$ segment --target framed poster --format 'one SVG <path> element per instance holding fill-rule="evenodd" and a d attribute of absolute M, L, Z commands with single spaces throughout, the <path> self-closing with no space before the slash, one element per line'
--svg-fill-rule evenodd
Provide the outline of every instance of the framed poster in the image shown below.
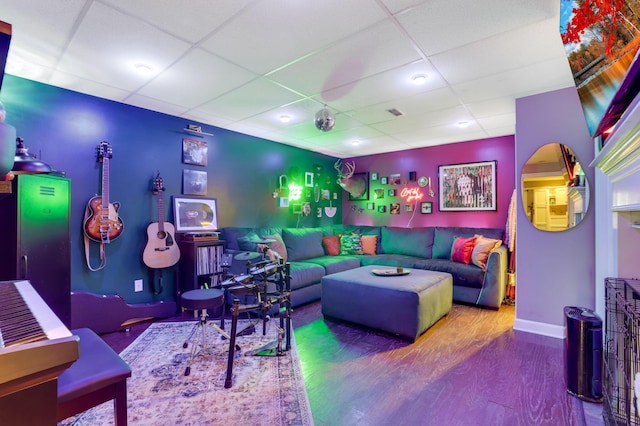
<path fill-rule="evenodd" d="M 198 195 L 205 196 L 207 192 L 207 171 L 200 171 L 185 169 L 183 172 L 183 194 L 192 195 Z"/>
<path fill-rule="evenodd" d="M 496 210 L 496 161 L 480 162 L 439 166 L 438 174 L 439 180 L 439 211 L 475 211 Z"/>
<path fill-rule="evenodd" d="M 217 200 L 213 198 L 192 197 L 184 196 L 174 196 L 173 201 L 174 225 L 177 232 L 210 231 L 217 230 L 218 226 L 217 217 Z"/>
<path fill-rule="evenodd" d="M 189 164 L 201 166 L 207 166 L 208 151 L 207 142 L 193 139 L 183 138 L 182 151 L 182 162 L 185 164 Z"/>

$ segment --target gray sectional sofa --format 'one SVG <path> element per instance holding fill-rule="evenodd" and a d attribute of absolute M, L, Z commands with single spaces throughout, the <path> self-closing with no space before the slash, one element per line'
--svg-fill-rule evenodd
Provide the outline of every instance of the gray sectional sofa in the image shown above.
<path fill-rule="evenodd" d="M 233 254 L 258 250 L 256 239 L 267 238 L 281 240 L 286 248 L 279 251 L 286 251 L 286 259 L 290 264 L 291 271 L 292 305 L 298 306 L 321 298 L 321 278 L 325 275 L 369 265 L 401 266 L 450 273 L 453 277 L 453 301 L 498 309 L 503 302 L 506 286 L 508 258 L 506 246 L 501 245 L 490 252 L 486 261 L 486 270 L 473 264 L 467 264 L 451 260 L 451 248 L 456 237 L 470 238 L 478 235 L 497 240 L 503 240 L 504 229 L 495 228 L 455 227 L 425 227 L 413 228 L 337 225 L 314 228 L 288 228 L 266 227 L 262 228 L 228 227 L 221 229 L 226 251 Z M 334 235 L 356 235 L 377 236 L 375 254 L 351 254 L 327 255 L 322 238 Z M 279 243 L 269 245 L 277 252 Z M 243 273 L 236 268 L 235 273 Z"/>

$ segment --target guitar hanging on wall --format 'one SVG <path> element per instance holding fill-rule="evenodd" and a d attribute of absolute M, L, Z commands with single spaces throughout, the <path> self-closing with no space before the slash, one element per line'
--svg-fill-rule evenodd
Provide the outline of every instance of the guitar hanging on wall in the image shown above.
<path fill-rule="evenodd" d="M 112 156 L 112 148 L 108 142 L 104 141 L 97 146 L 97 161 L 102 163 L 102 182 L 101 195 L 97 195 L 91 198 L 86 206 L 83 227 L 85 238 L 85 251 L 87 263 L 90 270 L 95 271 L 103 268 L 106 264 L 106 258 L 104 250 L 104 246 L 120 236 L 124 228 L 124 224 L 118 213 L 120 206 L 118 202 L 112 203 L 109 202 L 109 161 Z M 101 264 L 96 268 L 91 267 L 89 259 L 89 239 L 100 243 L 100 254 Z"/>
<path fill-rule="evenodd" d="M 147 242 L 143 254 L 143 261 L 147 267 L 156 269 L 170 267 L 177 263 L 180 258 L 180 252 L 178 246 L 175 241 L 175 229 L 173 224 L 164 221 L 164 211 L 162 194 L 164 190 L 163 181 L 159 173 L 155 176 L 153 192 L 158 198 L 158 222 L 152 223 L 147 227 Z"/>

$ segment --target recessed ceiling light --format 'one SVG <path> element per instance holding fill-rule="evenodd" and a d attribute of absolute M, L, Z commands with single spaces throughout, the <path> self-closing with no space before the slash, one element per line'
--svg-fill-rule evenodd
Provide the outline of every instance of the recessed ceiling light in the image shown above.
<path fill-rule="evenodd" d="M 427 79 L 427 75 L 425 74 L 416 74 L 411 77 L 411 81 L 416 85 L 421 85 L 426 83 Z"/>
<path fill-rule="evenodd" d="M 291 118 L 291 116 L 284 114 L 279 116 L 279 120 L 284 123 L 286 123 L 290 122 Z"/>
<path fill-rule="evenodd" d="M 351 143 L 351 145 L 356 146 L 360 145 L 361 143 L 361 141 L 359 140 L 352 140 Z"/>
<path fill-rule="evenodd" d="M 470 124 L 470 122 L 468 121 L 460 121 L 456 124 L 461 128 L 465 128 L 469 126 Z"/>
<path fill-rule="evenodd" d="M 134 68 L 139 74 L 144 75 L 149 75 L 153 73 L 153 68 L 149 65 L 142 63 L 136 63 L 135 65 L 134 63 Z"/>

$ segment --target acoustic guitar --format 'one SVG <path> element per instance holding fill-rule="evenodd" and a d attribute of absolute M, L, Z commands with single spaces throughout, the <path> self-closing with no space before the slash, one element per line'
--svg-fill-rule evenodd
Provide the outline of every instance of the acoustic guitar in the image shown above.
<path fill-rule="evenodd" d="M 86 236 L 90 239 L 97 242 L 105 244 L 110 242 L 120 236 L 124 228 L 124 224 L 118 213 L 121 204 L 117 202 L 109 203 L 109 161 L 112 157 L 112 148 L 108 142 L 104 141 L 97 146 L 97 161 L 102 163 L 102 182 L 101 195 L 97 195 L 91 198 L 87 205 L 87 216 L 84 223 L 84 231 Z"/>
<path fill-rule="evenodd" d="M 147 227 L 147 242 L 143 254 L 143 260 L 146 266 L 150 268 L 164 268 L 172 266 L 178 262 L 180 258 L 180 252 L 174 238 L 175 230 L 173 224 L 164 221 L 164 214 L 163 199 L 162 194 L 164 190 L 162 177 L 161 179 L 159 172 L 154 180 L 154 188 L 153 192 L 158 198 L 158 222 L 152 223 Z"/>

